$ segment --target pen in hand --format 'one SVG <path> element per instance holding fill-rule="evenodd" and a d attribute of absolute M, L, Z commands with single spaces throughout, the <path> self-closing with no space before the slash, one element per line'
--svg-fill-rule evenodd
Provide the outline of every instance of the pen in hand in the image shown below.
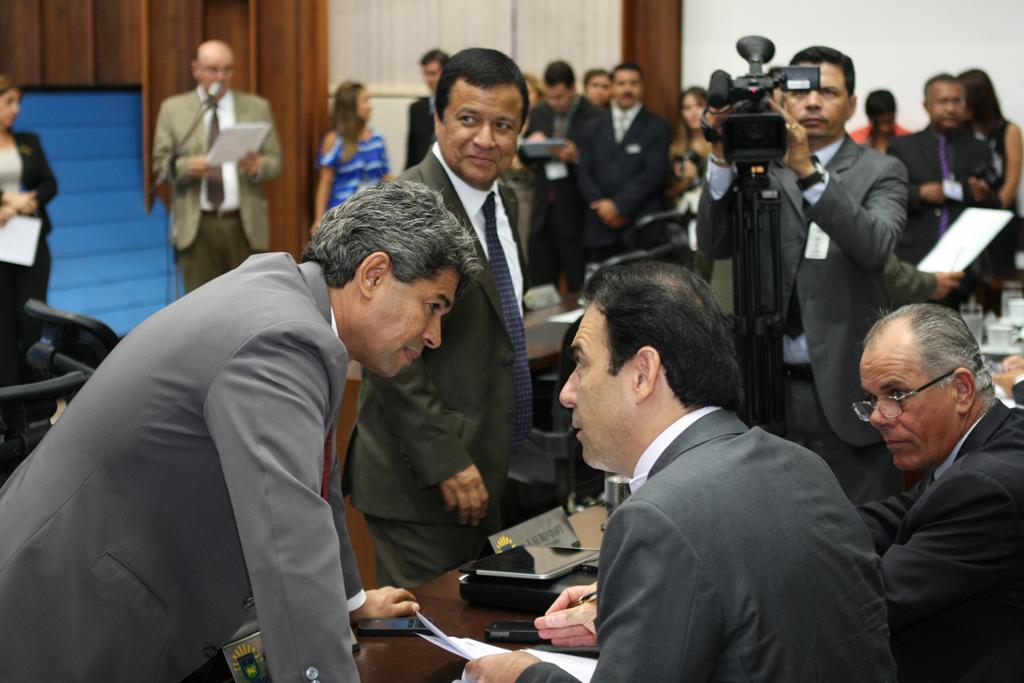
<path fill-rule="evenodd" d="M 591 602 L 595 601 L 597 597 L 598 591 L 594 590 L 582 596 L 578 599 L 569 604 L 565 609 L 571 609 L 579 606 L 585 603 Z"/>

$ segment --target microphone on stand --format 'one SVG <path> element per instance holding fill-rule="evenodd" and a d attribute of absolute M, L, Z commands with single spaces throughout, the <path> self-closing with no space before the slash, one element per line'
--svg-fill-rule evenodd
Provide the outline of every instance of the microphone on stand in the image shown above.
<path fill-rule="evenodd" d="M 175 182 L 176 176 L 176 163 L 186 143 L 191 137 L 207 111 L 216 106 L 216 99 L 224 87 L 222 81 L 214 81 L 207 91 L 207 96 L 201 102 L 200 107 L 185 134 L 176 146 L 163 170 L 153 183 L 153 191 L 164 182 Z"/>

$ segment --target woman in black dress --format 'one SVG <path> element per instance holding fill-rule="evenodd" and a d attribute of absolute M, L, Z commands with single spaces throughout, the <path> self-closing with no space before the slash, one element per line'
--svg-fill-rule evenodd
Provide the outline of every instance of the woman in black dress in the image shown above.
<path fill-rule="evenodd" d="M 30 298 L 45 300 L 50 268 L 50 253 L 45 239 L 51 228 L 45 207 L 56 194 L 57 184 L 36 134 L 22 132 L 13 132 L 12 128 L 20 110 L 21 93 L 13 79 L 0 73 L 0 231 L 6 227 L 11 219 L 18 215 L 39 217 L 43 223 L 33 266 L 26 266 L 0 261 L 0 387 L 32 381 L 25 358 L 28 347 L 38 339 L 40 331 L 38 323 L 23 312 L 24 303 Z"/>

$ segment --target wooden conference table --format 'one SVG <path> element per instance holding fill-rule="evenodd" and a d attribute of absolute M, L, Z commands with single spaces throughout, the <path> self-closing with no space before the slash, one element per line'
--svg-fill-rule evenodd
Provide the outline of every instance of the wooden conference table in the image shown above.
<path fill-rule="evenodd" d="M 362 650 L 354 656 L 363 683 L 450 683 L 460 677 L 466 662 L 455 655 L 439 648 L 417 636 L 379 637 L 361 636 L 356 634 Z M 536 614 L 473 605 L 462 601 L 458 593 L 458 571 L 450 571 L 414 590 L 423 614 L 434 619 L 438 627 L 448 635 L 472 638 L 483 641 L 485 625 L 494 620 L 522 619 L 531 620 Z M 570 519 L 584 547 L 599 547 L 601 538 L 600 526 L 606 518 L 603 507 L 597 506 L 573 515 Z M 517 650 L 522 646 L 502 642 L 501 647 Z"/>

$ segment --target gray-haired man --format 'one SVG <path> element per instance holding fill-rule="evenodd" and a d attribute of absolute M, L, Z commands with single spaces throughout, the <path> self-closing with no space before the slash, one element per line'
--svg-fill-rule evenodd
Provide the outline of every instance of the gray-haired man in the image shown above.
<path fill-rule="evenodd" d="M 325 217 L 299 265 L 288 254 L 260 254 L 148 319 L 122 341 L 70 405 L 54 429 L 0 492 L 0 630 L 18 634 L 18 646 L 0 656 L 0 681 L 34 679 L 41 661 L 52 680 L 123 680 L 178 681 L 219 652 L 247 619 L 257 615 L 273 680 L 358 681 L 349 641 L 348 616 L 395 616 L 413 611 L 412 594 L 394 589 L 363 592 L 347 535 L 332 436 L 350 358 L 374 372 L 393 376 L 424 348 L 440 346 L 440 318 L 449 310 L 458 290 L 474 279 L 480 267 L 470 239 L 436 193 L 418 184 L 389 183 L 361 192 Z"/>
<path fill-rule="evenodd" d="M 868 333 L 860 365 L 861 383 L 867 398 L 854 404 L 856 414 L 880 431 L 898 469 L 925 472 L 924 480 L 909 492 L 860 507 L 881 560 L 893 649 L 901 683 L 940 681 L 1024 681 L 1024 517 L 1024 412 L 1008 409 L 994 398 L 991 374 L 971 332 L 954 310 L 933 304 L 907 305 L 877 322 Z"/>

